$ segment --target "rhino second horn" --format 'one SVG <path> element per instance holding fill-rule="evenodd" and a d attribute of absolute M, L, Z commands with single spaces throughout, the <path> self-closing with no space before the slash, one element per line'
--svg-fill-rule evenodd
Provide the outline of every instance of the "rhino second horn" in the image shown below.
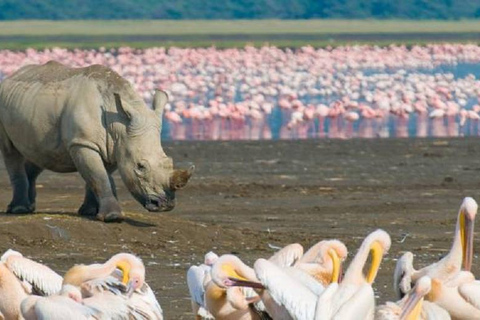
<path fill-rule="evenodd" d="M 154 96 L 153 98 L 152 107 L 155 111 L 157 115 L 160 119 L 162 119 L 163 113 L 165 106 L 168 102 L 168 97 L 167 93 L 161 90 L 155 90 Z"/>

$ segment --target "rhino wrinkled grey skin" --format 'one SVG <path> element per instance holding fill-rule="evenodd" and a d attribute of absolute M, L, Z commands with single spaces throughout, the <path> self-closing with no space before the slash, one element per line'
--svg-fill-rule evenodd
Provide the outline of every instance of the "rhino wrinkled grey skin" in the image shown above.
<path fill-rule="evenodd" d="M 95 65 L 84 68 L 70 68 L 52 61 L 42 65 L 31 65 L 23 67 L 0 84 L 0 146 L 13 189 L 13 198 L 7 209 L 8 213 L 29 213 L 35 211 L 35 183 L 39 174 L 45 169 L 57 172 L 79 172 L 86 182 L 86 195 L 78 213 L 85 215 L 95 215 L 101 221 L 118 221 L 124 218 L 117 199 L 112 173 L 118 168 L 121 178 L 131 193 L 147 210 L 156 212 L 172 210 L 175 205 L 175 191 L 185 186 L 193 171 L 193 166 L 187 170 L 174 170 L 172 159 L 165 154 L 161 146 L 160 135 L 163 110 L 168 98 L 164 92 L 156 90 L 152 110 L 148 108 L 129 82 L 107 67 Z"/>

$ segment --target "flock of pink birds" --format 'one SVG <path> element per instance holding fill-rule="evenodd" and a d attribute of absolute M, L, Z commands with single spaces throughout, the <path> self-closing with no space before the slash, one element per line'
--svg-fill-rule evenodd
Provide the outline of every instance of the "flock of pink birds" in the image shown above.
<path fill-rule="evenodd" d="M 0 50 L 0 81 L 24 65 L 42 63 L 55 60 L 70 66 L 82 66 L 100 64 L 108 66 L 130 81 L 148 103 L 155 88 L 167 91 L 170 101 L 165 110 L 166 137 L 176 140 L 218 140 L 299 139 L 319 137 L 338 138 L 360 138 L 425 136 L 446 137 L 480 134 L 480 82 L 472 73 L 460 78 L 451 72 L 441 72 L 441 66 L 455 67 L 460 64 L 480 64 L 480 46 L 471 44 L 433 44 L 408 48 L 404 46 L 348 46 L 318 49 L 307 47 L 294 50 L 265 46 L 261 48 L 247 47 L 239 49 L 200 48 L 196 49 L 164 48 L 135 49 L 127 47 L 117 49 L 71 50 L 56 48 L 39 51 L 31 49 L 20 51 Z"/>

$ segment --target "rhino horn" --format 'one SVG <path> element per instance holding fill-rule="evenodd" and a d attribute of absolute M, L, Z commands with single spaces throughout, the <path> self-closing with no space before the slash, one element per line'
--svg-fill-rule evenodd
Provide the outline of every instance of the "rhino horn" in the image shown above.
<path fill-rule="evenodd" d="M 114 93 L 115 101 L 116 105 L 119 110 L 122 110 L 129 120 L 133 120 L 138 112 L 135 108 L 131 106 L 127 103 L 128 104 L 123 104 L 120 96 L 118 93 Z"/>
<path fill-rule="evenodd" d="M 170 186 L 172 190 L 177 190 L 182 188 L 185 187 L 185 186 L 192 175 L 195 169 L 195 165 L 193 165 L 187 170 L 180 169 L 174 170 L 174 171 L 170 180 Z"/>
<path fill-rule="evenodd" d="M 152 107 L 155 112 L 160 119 L 162 119 L 164 108 L 168 101 L 168 97 L 167 93 L 161 90 L 155 90 L 154 96 L 153 98 Z"/>

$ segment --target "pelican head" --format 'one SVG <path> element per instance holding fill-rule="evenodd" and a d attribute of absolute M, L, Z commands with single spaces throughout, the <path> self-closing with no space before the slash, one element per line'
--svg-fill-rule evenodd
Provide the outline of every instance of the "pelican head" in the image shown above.
<path fill-rule="evenodd" d="M 406 252 L 398 259 L 394 273 L 394 289 L 396 293 L 399 298 L 403 298 L 404 295 L 411 290 L 411 276 L 414 270 L 413 267 L 413 253 L 409 252 Z"/>
<path fill-rule="evenodd" d="M 460 229 L 461 244 L 462 246 L 462 263 L 465 271 L 471 271 L 472 262 L 473 256 L 473 247 L 474 227 L 475 217 L 477 213 L 478 207 L 477 203 L 474 199 L 470 197 L 466 197 L 463 201 L 459 211 L 459 225 L 456 226 Z"/>
<path fill-rule="evenodd" d="M 141 288 L 145 282 L 145 268 L 143 263 L 141 259 L 131 254 L 123 253 L 115 255 L 106 263 L 108 264 L 110 263 L 114 265 L 116 269 L 118 269 L 122 272 L 122 276 L 121 280 L 123 284 L 127 286 L 127 292 L 130 294 L 137 289 Z"/>
<path fill-rule="evenodd" d="M 328 254 L 330 257 L 333 265 L 331 283 L 338 283 L 340 278 L 341 272 L 341 261 L 337 253 L 337 251 L 332 248 L 328 250 Z"/>
<path fill-rule="evenodd" d="M 418 280 L 414 288 L 409 292 L 401 310 L 400 320 L 418 320 L 422 309 L 422 303 L 425 295 L 426 295 L 430 292 L 432 285 L 431 277 L 425 276 Z"/>
<path fill-rule="evenodd" d="M 206 254 L 205 255 L 204 260 L 204 264 L 208 266 L 212 266 L 218 259 L 219 258 L 218 255 L 211 251 Z"/>
<path fill-rule="evenodd" d="M 256 276 L 254 270 L 245 265 L 239 258 L 233 255 L 227 255 L 229 254 L 220 256 L 212 267 L 211 274 L 213 282 L 218 286 L 222 288 L 226 289 L 233 286 L 248 286 L 254 288 L 259 288 L 259 286 L 264 287 L 258 283 L 251 280 L 252 279 L 256 279 Z"/>
<path fill-rule="evenodd" d="M 365 238 L 364 243 L 367 243 L 369 246 L 370 253 L 372 257 L 371 264 L 370 268 L 366 276 L 367 283 L 372 284 L 374 281 L 378 272 L 383 256 L 387 253 L 390 248 L 391 244 L 391 240 L 389 235 L 383 230 L 380 229 L 373 232 Z"/>
<path fill-rule="evenodd" d="M 66 284 L 67 285 L 63 285 L 60 292 L 59 291 L 59 295 L 67 297 L 79 303 L 83 302 L 82 301 L 82 295 L 80 289 L 77 287 L 72 285 Z"/>
<path fill-rule="evenodd" d="M 348 254 L 348 251 L 346 247 L 341 241 L 337 240 L 326 240 L 324 249 L 320 249 L 320 259 L 319 263 L 323 265 L 328 265 L 330 262 L 332 266 L 332 275 L 331 282 L 337 282 L 341 281 L 342 273 L 343 273 L 342 266 L 343 261 L 345 260 Z"/>

